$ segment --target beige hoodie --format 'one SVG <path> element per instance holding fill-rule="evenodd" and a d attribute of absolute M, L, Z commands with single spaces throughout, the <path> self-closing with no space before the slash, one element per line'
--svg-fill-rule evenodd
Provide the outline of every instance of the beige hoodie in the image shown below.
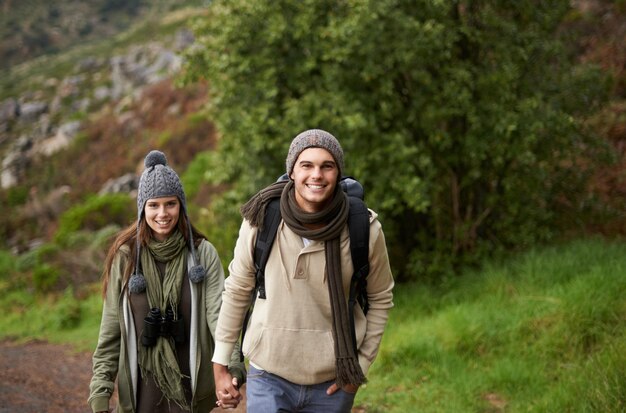
<path fill-rule="evenodd" d="M 266 299 L 257 299 L 243 345 L 244 354 L 253 365 L 295 383 L 304 385 L 321 383 L 335 378 L 335 362 L 330 301 L 326 280 L 324 242 L 310 241 L 306 247 L 303 240 L 281 221 L 265 270 Z M 359 362 L 365 375 L 376 356 L 392 303 L 392 290 L 394 283 L 389 264 L 383 231 L 375 213 L 371 210 L 369 255 L 370 272 L 366 282 L 370 308 L 366 318 L 358 305 L 355 306 L 355 322 Z M 216 333 L 216 346 L 213 361 L 226 366 L 239 335 L 255 281 L 253 254 L 257 230 L 244 220 L 234 252 L 234 258 L 229 267 L 230 274 L 226 281 Z M 350 253 L 349 232 L 346 224 L 340 239 L 341 262 L 346 300 L 353 271 Z"/>

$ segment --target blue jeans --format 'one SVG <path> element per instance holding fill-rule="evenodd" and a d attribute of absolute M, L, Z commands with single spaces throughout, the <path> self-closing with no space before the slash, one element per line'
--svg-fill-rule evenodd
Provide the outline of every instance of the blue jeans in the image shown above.
<path fill-rule="evenodd" d="M 292 383 L 280 377 L 265 371 L 257 369 L 250 365 L 247 377 L 246 391 L 247 403 L 246 409 L 247 413 L 297 412 L 308 413 L 350 413 L 354 400 L 355 394 L 348 393 L 340 389 L 331 395 L 326 395 L 326 390 L 332 385 L 334 381 L 311 385 L 300 385 Z"/>

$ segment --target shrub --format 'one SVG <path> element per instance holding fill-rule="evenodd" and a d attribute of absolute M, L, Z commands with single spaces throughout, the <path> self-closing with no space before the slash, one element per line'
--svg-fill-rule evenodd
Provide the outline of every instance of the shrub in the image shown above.
<path fill-rule="evenodd" d="M 399 267 L 399 278 L 448 273 L 503 249 L 527 246 L 553 235 L 569 211 L 578 211 L 583 202 L 587 169 L 577 162 L 584 151 L 592 166 L 598 141 L 582 131 L 575 117 L 592 109 L 605 97 L 606 82 L 596 69 L 573 64 L 559 39 L 559 28 L 570 7 L 568 0 L 539 3 L 531 1 L 464 2 L 328 0 L 286 1 L 229 0 L 212 2 L 209 15 L 195 28 L 201 46 L 190 51 L 187 67 L 188 79 L 208 78 L 211 87 L 208 112 L 222 135 L 213 169 L 220 170 L 220 182 L 233 183 L 229 207 L 215 213 L 228 215 L 250 195 L 283 173 L 284 160 L 291 138 L 304 129 L 320 127 L 336 134 L 347 154 L 345 171 L 363 181 L 368 204 L 380 213 L 390 247 L 392 264 Z"/>
<path fill-rule="evenodd" d="M 67 288 L 64 292 L 62 296 L 56 304 L 54 310 L 54 316 L 53 320 L 55 327 L 62 331 L 76 327 L 80 322 L 82 313 L 80 301 L 75 298 L 72 288 Z"/>
<path fill-rule="evenodd" d="M 57 283 L 60 277 L 60 270 L 52 265 L 46 264 L 41 264 L 36 266 L 33 272 L 33 283 L 36 291 L 41 292 L 49 292 Z"/>
<path fill-rule="evenodd" d="M 9 251 L 0 250 L 0 280 L 5 279 L 16 269 L 16 260 L 14 256 Z"/>
<path fill-rule="evenodd" d="M 132 199 L 126 194 L 110 194 L 106 195 L 97 195 L 88 197 L 84 203 L 72 207 L 61 216 L 59 227 L 54 240 L 64 246 L 71 238 L 72 233 L 81 230 L 97 230 L 111 224 L 126 225 L 136 217 L 136 207 Z"/>

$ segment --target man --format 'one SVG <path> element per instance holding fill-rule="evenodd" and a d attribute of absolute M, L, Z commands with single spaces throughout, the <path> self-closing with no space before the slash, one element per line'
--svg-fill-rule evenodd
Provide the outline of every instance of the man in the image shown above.
<path fill-rule="evenodd" d="M 357 355 L 353 346 L 346 298 L 353 272 L 347 221 L 349 202 L 339 183 L 343 167 L 343 150 L 334 136 L 324 130 L 315 129 L 302 132 L 292 141 L 286 160 L 286 169 L 289 180 L 271 185 L 252 197 L 242 208 L 243 221 L 226 282 L 216 333 L 216 347 L 213 358 L 218 404 L 227 407 L 237 405 L 240 395 L 227 371 L 230 355 L 237 341 L 255 284 L 254 248 L 257 233 L 263 226 L 265 207 L 272 198 L 280 197 L 281 220 L 265 269 L 266 299 L 257 298 L 242 348 L 250 363 L 247 381 L 247 412 L 307 411 L 314 412 L 350 412 L 359 385 L 363 384 L 369 368 L 377 354 L 392 301 L 393 279 L 390 268 L 384 236 L 376 214 L 370 210 L 369 262 L 370 270 L 367 282 L 369 309 L 366 316 L 357 304 L 354 309 Z"/>

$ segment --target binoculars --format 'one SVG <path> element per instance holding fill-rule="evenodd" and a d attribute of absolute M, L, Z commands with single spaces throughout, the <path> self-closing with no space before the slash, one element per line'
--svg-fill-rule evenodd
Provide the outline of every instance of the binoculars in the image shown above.
<path fill-rule="evenodd" d="M 147 316 L 144 319 L 144 326 L 141 338 L 142 345 L 149 347 L 154 346 L 159 337 L 172 337 L 176 343 L 183 343 L 185 340 L 185 328 L 183 319 L 181 318 L 175 320 L 173 311 L 169 307 L 163 316 L 160 309 L 155 307 L 151 309 Z"/>

